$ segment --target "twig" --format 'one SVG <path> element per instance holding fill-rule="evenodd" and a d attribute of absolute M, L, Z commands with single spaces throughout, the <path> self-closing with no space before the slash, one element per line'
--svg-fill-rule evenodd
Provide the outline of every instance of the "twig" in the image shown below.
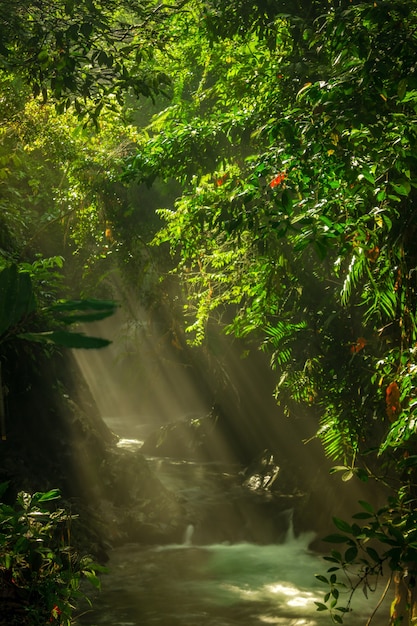
<path fill-rule="evenodd" d="M 392 572 L 391 574 L 386 585 L 384 590 L 377 604 L 367 622 L 365 626 L 370 626 L 371 622 L 375 616 L 376 613 L 380 607 L 387 594 L 387 593 L 392 581 Z"/>

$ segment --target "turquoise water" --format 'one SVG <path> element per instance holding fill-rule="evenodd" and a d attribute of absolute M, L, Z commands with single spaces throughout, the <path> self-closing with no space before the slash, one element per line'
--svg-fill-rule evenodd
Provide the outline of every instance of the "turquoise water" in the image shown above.
<path fill-rule="evenodd" d="M 145 548 L 137 545 L 128 545 L 113 551 L 109 564 L 110 574 L 103 578 L 103 591 L 94 601 L 94 609 L 83 615 L 77 622 L 81 626 L 266 626 L 321 626 L 332 624 L 328 614 L 316 611 L 315 601 L 321 601 L 327 588 L 315 578 L 315 574 L 324 572 L 327 566 L 318 556 L 307 549 L 311 536 L 307 535 L 280 545 L 258 545 L 247 543 L 201 546 L 183 545 Z M 368 601 L 360 591 L 353 612 L 344 619 L 347 626 L 365 625 L 378 598 L 373 593 Z M 372 621 L 372 626 L 380 626 L 387 623 L 387 611 L 383 608 L 379 618 Z"/>

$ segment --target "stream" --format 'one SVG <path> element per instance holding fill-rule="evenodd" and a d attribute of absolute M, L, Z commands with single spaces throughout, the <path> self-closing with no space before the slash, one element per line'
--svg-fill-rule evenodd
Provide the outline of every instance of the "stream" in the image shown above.
<path fill-rule="evenodd" d="M 185 529 L 182 543 L 162 546 L 130 544 L 113 549 L 107 564 L 108 573 L 102 576 L 102 590 L 96 594 L 88 592 L 93 607 L 85 607 L 76 620 L 77 626 L 259 626 L 267 625 L 284 626 L 323 626 L 333 624 L 328 612 L 317 612 L 315 601 L 321 602 L 328 588 L 315 578 L 315 574 L 325 574 L 328 564 L 309 547 L 315 535 L 310 533 L 294 537 L 291 523 L 291 509 L 281 512 L 286 526 L 285 535 L 275 542 L 262 542 L 236 537 L 236 532 L 227 534 L 226 522 L 210 544 L 199 536 L 198 523 L 190 523 Z M 211 500 L 227 479 L 232 481 L 233 467 L 229 473 L 223 471 L 218 482 L 218 468 L 210 465 L 151 458 L 149 460 L 161 481 L 169 488 L 177 491 L 195 503 L 196 511 L 201 504 Z M 353 604 L 354 611 L 343 619 L 346 626 L 365 626 L 379 598 L 379 593 L 371 594 L 369 600 L 359 590 Z M 387 626 L 389 611 L 385 606 L 372 621 L 370 626 Z M 122 439 L 118 445 L 133 449 L 141 446 L 138 440 Z M 217 528 L 218 520 L 213 520 L 213 525 Z"/>

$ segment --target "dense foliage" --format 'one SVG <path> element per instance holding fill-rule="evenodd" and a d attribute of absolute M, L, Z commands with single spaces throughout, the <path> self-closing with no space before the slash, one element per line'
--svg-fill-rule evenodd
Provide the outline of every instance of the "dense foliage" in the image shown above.
<path fill-rule="evenodd" d="M 0 227 L 1 268 L 18 266 L 27 274 L 42 246 L 43 233 L 56 234 L 57 248 L 45 250 L 52 260 L 75 253 L 77 271 L 105 276 L 111 254 L 123 264 L 124 272 L 136 273 L 137 289 L 158 291 L 154 279 L 168 247 L 172 253 L 171 267 L 184 291 L 188 338 L 193 345 L 203 343 L 212 324 L 267 351 L 276 374 L 276 399 L 289 416 L 303 403 L 317 422 L 317 435 L 343 481 L 376 479 L 392 490 L 386 507 L 376 510 L 364 502 L 354 524 L 335 519 L 339 532 L 329 538 L 345 546 L 342 551 L 333 551 L 328 581 L 330 589 L 319 609 L 330 609 L 334 621 L 340 622 L 347 607 L 341 600 L 338 573 L 351 567 L 360 568 L 359 581 L 368 589 L 383 567 L 395 573 L 397 598 L 392 610 L 391 624 L 412 622 L 414 599 L 410 581 L 415 576 L 415 514 L 417 325 L 416 294 L 416 198 L 417 12 L 414 0 L 313 2 L 193 0 L 178 3 L 16 2 L 9 0 L 1 5 L 0 20 L 5 34 L 0 45 L 1 117 L 0 179 L 1 201 Z M 56 264 L 51 261 L 38 284 L 42 297 L 55 292 Z M 152 202 L 142 203 L 144 184 L 159 190 L 159 211 L 155 217 Z M 138 101 L 141 94 L 157 98 L 157 114 Z M 150 238 L 159 250 L 149 251 Z M 84 123 L 91 116 L 97 128 Z M 170 100 L 159 97 L 167 89 Z"/>
<path fill-rule="evenodd" d="M 208 2 L 196 13 L 193 24 L 176 19 L 177 28 L 184 30 L 182 56 L 173 55 L 173 70 L 180 76 L 174 103 L 155 118 L 129 171 L 143 180 L 176 177 L 184 188 L 174 207 L 160 209 L 166 224 L 156 237 L 156 244 L 169 243 L 187 293 L 188 330 L 192 342 L 201 342 L 213 318 L 229 333 L 252 338 L 271 354 L 271 366 L 277 370 L 277 400 L 290 415 L 302 401 L 319 417 L 318 434 L 327 455 L 337 461 L 343 480 L 377 478 L 395 489 L 388 507 L 377 514 L 377 523 L 366 527 L 343 525 L 348 549 L 334 558 L 342 565 L 360 564 L 366 580 L 387 562 L 390 569 L 413 578 L 415 555 L 413 516 L 415 498 L 416 322 L 416 215 L 414 209 L 416 190 L 416 11 L 415 2 L 367 2 L 290 4 L 248 1 L 236 4 Z M 332 588 L 326 599 L 334 620 L 341 621 L 344 609 L 334 586 L 336 565 L 331 576 Z M 414 601 L 410 590 L 407 608 L 393 608 L 392 620 L 412 619 Z M 355 544 L 373 536 L 384 544 L 378 552 L 360 552 Z"/>
<path fill-rule="evenodd" d="M 2 597 L 7 597 L 7 602 L 2 602 L 2 621 L 11 625 L 20 625 L 43 626 L 48 623 L 70 626 L 73 604 L 76 598 L 85 597 L 80 588 L 82 578 L 89 580 L 94 586 L 99 587 L 97 572 L 102 572 L 103 568 L 94 562 L 90 556 L 83 556 L 77 553 L 71 543 L 71 524 L 74 516 L 63 509 L 53 506 L 60 497 L 58 490 L 30 494 L 21 491 L 13 504 L 6 503 L 4 495 L 8 487 L 7 483 L 0 484 L 0 587 Z"/>
<path fill-rule="evenodd" d="M 2 28 L 2 38 L 0 46 L 0 70 L 21 77 L 36 96 L 40 95 L 44 102 L 52 98 L 61 112 L 73 106 L 80 116 L 90 114 L 96 119 L 103 107 L 122 101 L 129 90 L 137 96 L 154 96 L 167 85 L 168 76 L 152 62 L 153 50 L 164 45 L 163 29 L 159 27 L 181 5 L 147 2 L 143 4 L 127 0 L 123 2 L 85 0 L 78 2 L 71 0 L 7 0 L 0 6 L 0 21 Z"/>
<path fill-rule="evenodd" d="M 196 60 L 193 73 L 182 64 L 181 89 L 172 106 L 156 117 L 129 169 L 142 179 L 176 175 L 185 188 L 174 209 L 161 210 L 167 226 L 157 235 L 156 242 L 169 241 L 173 250 L 181 253 L 178 267 L 189 291 L 190 330 L 201 341 L 208 318 L 215 310 L 228 319 L 227 331 L 245 335 L 253 331 L 274 347 L 272 361 L 281 371 L 277 392 L 282 403 L 301 399 L 324 408 L 323 436 L 331 456 L 355 458 L 363 439 L 375 435 L 383 450 L 401 443 L 409 433 L 393 399 L 397 384 L 401 400 L 410 397 L 415 336 L 413 233 L 414 229 L 414 97 L 415 19 L 413 3 L 341 6 L 320 14 L 318 3 L 313 16 L 279 14 L 275 19 L 273 44 L 271 40 L 272 24 L 265 4 L 269 18 L 267 32 L 257 26 L 241 35 L 239 18 L 235 18 L 235 31 L 218 6 L 211 8 L 207 16 L 215 23 L 203 28 L 207 15 L 201 12 L 192 29 L 187 21 L 187 53 Z M 402 431 L 390 430 L 383 423 L 386 417 Z M 219 24 L 228 23 L 227 32 L 219 31 Z"/>

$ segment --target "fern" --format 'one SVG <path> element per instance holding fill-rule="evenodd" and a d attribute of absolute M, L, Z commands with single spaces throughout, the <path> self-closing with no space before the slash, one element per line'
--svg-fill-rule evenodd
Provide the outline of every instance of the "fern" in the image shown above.
<path fill-rule="evenodd" d="M 291 400 L 297 403 L 306 403 L 310 404 L 316 395 L 315 382 L 313 378 L 307 374 L 305 367 L 302 371 L 298 369 L 291 371 L 287 370 L 285 371 L 275 389 L 274 397 L 282 404 L 288 405 L 290 400 Z"/>
<path fill-rule="evenodd" d="M 273 352 L 271 356 L 270 362 L 272 369 L 276 369 L 277 366 L 280 366 L 290 361 L 292 355 L 292 351 L 290 347 L 287 347 Z"/>
<path fill-rule="evenodd" d="M 366 325 L 372 318 L 377 318 L 379 321 L 384 320 L 391 320 L 395 319 L 398 304 L 397 299 L 397 294 L 392 274 L 389 267 L 385 267 L 380 273 L 378 283 L 374 279 L 371 273 L 368 272 L 369 278 L 369 282 L 362 295 L 363 303 L 367 308 L 363 318 Z"/>
<path fill-rule="evenodd" d="M 354 254 L 349 265 L 347 272 L 340 294 L 342 305 L 346 306 L 350 299 L 354 288 L 356 288 L 359 282 L 365 274 L 367 260 L 364 254 L 358 255 Z"/>
<path fill-rule="evenodd" d="M 320 419 L 320 426 L 316 436 L 321 440 L 326 456 L 334 460 L 344 459 L 347 453 L 353 451 L 355 447 L 352 441 L 352 433 L 349 425 L 340 420 L 337 415 L 335 407 L 328 407 Z"/>
<path fill-rule="evenodd" d="M 268 344 L 270 341 L 275 349 L 272 354 L 270 363 L 272 368 L 274 369 L 287 363 L 292 359 L 292 343 L 295 339 L 295 335 L 299 332 L 306 329 L 307 325 L 305 321 L 297 323 L 278 321 L 275 326 L 269 325 L 266 326 L 265 331 L 269 337 Z"/>
<path fill-rule="evenodd" d="M 280 343 L 283 339 L 287 339 L 292 336 L 297 332 L 301 330 L 304 330 L 307 326 L 306 322 L 304 321 L 297 323 L 278 321 L 274 326 L 270 325 L 266 326 L 265 330 L 267 334 L 271 339 L 274 346 L 278 347 Z"/>

